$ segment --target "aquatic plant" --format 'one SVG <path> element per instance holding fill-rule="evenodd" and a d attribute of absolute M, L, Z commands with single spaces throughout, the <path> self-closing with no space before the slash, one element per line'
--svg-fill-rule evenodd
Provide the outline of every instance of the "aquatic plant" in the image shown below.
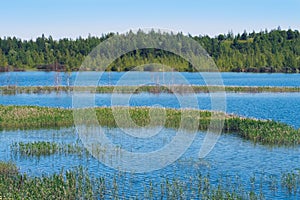
<path fill-rule="evenodd" d="M 286 172 L 282 174 L 281 179 L 281 187 L 282 187 L 286 190 L 288 194 L 292 194 L 296 195 L 300 193 L 300 187 L 299 189 L 300 183 L 300 171 L 298 170 L 299 171 Z"/>
<path fill-rule="evenodd" d="M 140 191 L 135 195 L 127 195 L 122 186 L 121 185 L 125 183 L 120 180 L 122 175 L 115 175 L 111 178 L 107 177 L 92 177 L 83 167 L 79 167 L 70 171 L 62 171 L 58 174 L 48 175 L 44 175 L 41 177 L 30 177 L 25 174 L 18 173 L 14 176 L 0 176 L 0 196 L 2 197 L 16 199 L 121 199 L 142 199 L 146 198 L 151 199 L 160 199 L 164 197 L 167 199 L 179 199 L 196 198 L 197 194 L 203 199 L 241 199 L 249 195 L 246 193 L 240 193 L 232 192 L 221 183 L 219 185 L 215 186 L 211 184 L 208 176 L 200 176 L 201 178 L 198 183 L 205 184 L 205 186 L 196 194 L 193 188 L 187 188 L 185 181 L 177 179 L 167 180 L 162 180 L 159 186 L 161 190 L 157 189 L 157 185 L 154 185 L 151 180 L 145 180 L 145 186 L 144 191 Z M 127 186 L 126 190 L 131 190 Z M 196 184 L 196 182 L 191 182 Z"/>
<path fill-rule="evenodd" d="M 248 182 L 260 188 L 247 188 L 245 184 L 247 180 L 241 181 L 241 176 L 238 175 L 229 177 L 227 175 L 216 177 L 213 182 L 209 174 L 204 174 L 196 171 L 195 176 L 187 178 L 176 178 L 168 179 L 168 177 L 163 177 L 155 182 L 151 179 L 145 179 L 143 182 L 144 187 L 139 189 L 128 183 L 134 181 L 135 177 L 129 177 L 125 178 L 127 174 L 117 173 L 106 176 L 94 176 L 83 167 L 79 166 L 71 170 L 63 171 L 50 175 L 45 175 L 38 177 L 32 177 L 17 171 L 11 176 L 0 174 L 0 196 L 4 199 L 146 199 L 219 199 L 262 199 L 276 197 L 286 195 L 292 198 L 297 198 L 299 194 L 299 184 L 300 177 L 299 173 L 291 172 L 282 173 L 278 178 L 282 181 L 274 183 L 280 192 L 269 193 L 265 194 L 267 187 L 263 189 L 258 189 L 269 184 L 269 180 L 264 177 L 258 177 L 252 176 Z M 8 163 L 7 166 L 14 166 L 12 171 L 15 171 L 15 165 Z"/>
<path fill-rule="evenodd" d="M 0 106 L 0 129 L 19 129 L 17 128 L 26 129 L 42 128 L 49 127 L 53 127 L 72 126 L 73 122 L 72 111 L 68 109 L 52 108 L 32 106 Z"/>
<path fill-rule="evenodd" d="M 11 162 L 6 162 L 0 161 L 0 176 L 15 175 L 18 171 L 18 170 L 15 164 Z"/>
<path fill-rule="evenodd" d="M 269 120 L 261 120 L 249 118 L 245 118 L 233 115 L 226 115 L 223 131 L 225 133 L 233 133 L 245 139 L 250 140 L 256 143 L 274 145 L 296 145 L 300 144 L 300 130 L 292 127 L 286 124 Z M 0 129 L 30 129 L 50 127 L 56 127 L 73 126 L 73 110 L 71 109 L 54 108 L 31 106 L 0 106 Z M 219 120 L 217 119 L 211 119 L 212 111 L 165 109 L 166 115 L 164 126 L 170 128 L 178 128 L 181 120 L 182 112 L 193 112 L 193 115 L 198 115 L 199 125 L 199 130 L 207 130 L 211 120 Z M 114 110 L 120 113 L 128 109 L 133 121 L 140 126 L 144 126 L 149 125 L 150 119 L 149 113 L 151 109 L 148 107 L 115 107 Z M 100 125 L 110 127 L 115 127 L 117 126 L 113 112 L 111 107 L 98 107 L 96 108 L 86 108 L 81 111 L 85 112 L 89 109 L 94 109 Z M 158 111 L 162 108 L 151 108 L 152 112 Z M 130 124 L 124 123 L 120 125 L 130 128 Z M 153 126 L 162 124 L 160 120 L 156 120 L 158 124 L 152 124 Z M 189 127 L 187 126 L 183 128 L 189 129 Z"/>
<path fill-rule="evenodd" d="M 261 120 L 245 118 L 242 118 L 234 116 L 225 120 L 225 124 L 224 131 L 230 133 L 235 132 L 236 134 L 245 139 L 253 141 L 255 143 L 267 144 L 272 145 L 295 145 L 300 144 L 300 130 L 296 129 L 286 124 L 281 123 L 270 120 Z"/>
<path fill-rule="evenodd" d="M 40 141 L 38 142 L 32 142 L 28 143 L 20 142 L 13 143 L 11 146 L 12 152 L 14 155 L 29 156 L 37 156 L 37 157 L 50 155 L 55 154 L 75 154 L 80 156 L 84 154 L 88 154 L 83 146 L 77 143 L 67 144 L 52 142 Z"/>
<path fill-rule="evenodd" d="M 0 95 L 13 95 L 25 93 L 28 94 L 46 94 L 54 92 L 57 93 L 66 93 L 75 91 L 78 92 L 106 93 L 140 93 L 144 92 L 157 94 L 160 93 L 177 93 L 181 94 L 194 92 L 195 93 L 222 92 L 223 91 L 237 93 L 254 93 L 271 92 L 273 93 L 300 92 L 300 87 L 281 87 L 273 86 L 275 87 L 265 86 L 211 86 L 179 85 L 149 85 L 145 86 L 138 86 L 140 87 L 132 86 L 99 86 L 95 87 L 87 86 L 0 86 Z"/>

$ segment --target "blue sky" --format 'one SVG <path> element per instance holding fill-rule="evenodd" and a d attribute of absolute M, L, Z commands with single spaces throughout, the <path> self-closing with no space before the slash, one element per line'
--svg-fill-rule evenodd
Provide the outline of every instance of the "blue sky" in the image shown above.
<path fill-rule="evenodd" d="M 81 0 L 11 0 L 11 1 L 1 1 L 0 14 L 1 20 L 0 37 L 7 36 L 14 36 L 24 39 L 28 39 L 35 38 L 43 33 L 47 36 L 52 35 L 55 39 L 64 37 L 71 38 L 75 38 L 79 36 L 87 37 L 89 33 L 92 35 L 99 35 L 110 32 L 124 32 L 130 29 L 147 28 L 156 28 L 167 29 L 175 31 L 180 31 L 194 35 L 207 35 L 214 36 L 221 33 L 226 33 L 231 30 L 235 33 L 254 30 L 257 31 L 268 29 L 273 29 L 279 26 L 283 29 L 300 29 L 300 0 L 250 0 L 246 1 L 224 0 L 186 0 L 182 1 L 176 0 Z"/>

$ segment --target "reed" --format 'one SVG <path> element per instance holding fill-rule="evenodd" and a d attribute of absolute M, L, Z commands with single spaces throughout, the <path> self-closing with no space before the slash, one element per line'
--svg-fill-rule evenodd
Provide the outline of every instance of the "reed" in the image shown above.
<path fill-rule="evenodd" d="M 300 183 L 300 171 L 294 171 L 290 172 L 286 172 L 282 174 L 281 179 L 281 187 L 285 189 L 288 194 L 292 194 L 296 195 L 300 193 L 300 187 L 299 189 Z"/>
<path fill-rule="evenodd" d="M 292 127 L 286 124 L 270 120 L 261 120 L 245 118 L 238 117 L 234 116 L 225 120 L 224 132 L 231 133 L 235 133 L 242 138 L 249 140 L 255 143 L 270 145 L 287 146 L 292 145 L 296 145 L 300 144 L 300 130 Z"/>
<path fill-rule="evenodd" d="M 144 199 L 145 197 L 149 199 L 159 199 L 164 196 L 159 189 L 156 189 L 157 186 L 152 184 L 152 181 L 145 180 L 146 186 L 143 191 L 139 191 L 135 196 L 125 194 L 120 197 L 123 182 L 122 181 L 118 182 L 119 175 L 116 175 L 111 179 L 107 177 L 91 177 L 87 171 L 81 167 L 74 170 L 46 176 L 38 177 L 29 177 L 25 174 L 18 174 L 13 177 L 1 176 L 0 179 L 0 194 L 4 197 L 14 199 L 98 199 L 102 198 L 107 199 Z M 248 194 L 241 194 L 229 191 L 222 185 L 214 186 L 210 184 L 207 176 L 203 176 L 200 182 L 205 182 L 208 187 L 203 188 L 198 195 L 204 199 L 240 199 Z M 185 188 L 185 182 L 178 179 L 174 179 L 170 182 L 163 180 L 158 185 L 163 188 L 167 199 L 178 199 L 195 198 L 196 194 L 194 191 L 189 191 L 189 188 Z M 126 187 L 127 190 L 134 189 Z M 131 191 L 122 191 L 126 193 Z M 143 193 L 147 194 L 144 197 Z"/>
<path fill-rule="evenodd" d="M 266 187 L 263 191 L 258 188 L 250 188 L 246 186 L 251 180 L 255 180 L 253 184 L 259 187 L 270 184 L 269 180 L 262 177 L 250 177 L 249 182 L 241 182 L 241 177 L 237 175 L 229 179 L 223 179 L 224 175 L 214 178 L 213 183 L 209 174 L 202 174 L 196 171 L 195 176 L 188 178 L 172 178 L 171 180 L 166 177 L 155 181 L 146 179 L 143 181 L 144 187 L 137 190 L 134 185 L 127 185 L 124 187 L 125 176 L 134 182 L 134 177 L 129 177 L 124 174 L 113 174 L 110 176 L 94 176 L 89 173 L 88 170 L 80 166 L 72 170 L 66 171 L 61 171 L 60 173 L 49 175 L 44 175 L 40 177 L 30 177 L 24 173 L 17 172 L 12 176 L 0 174 L 0 196 L 4 199 L 145 199 L 219 199 L 265 199 Z M 288 197 L 293 199 L 297 199 L 299 192 L 299 173 L 295 172 L 286 172 L 277 177 L 283 181 L 274 183 L 280 192 L 278 194 L 275 190 L 273 194 L 268 193 L 268 198 L 277 197 Z M 12 170 L 16 168 L 14 164 L 1 162 L 1 165 L 10 166 L 14 166 Z M 133 195 L 131 191 L 135 191 Z"/>
<path fill-rule="evenodd" d="M 18 173 L 18 170 L 15 164 L 11 162 L 4 162 L 0 161 L 0 176 L 3 176 L 14 175 Z"/>
<path fill-rule="evenodd" d="M 53 108 L 42 107 L 32 106 L 0 106 L 0 129 L 30 129 L 52 127 L 73 126 L 73 121 L 72 110 L 67 109 Z"/>
<path fill-rule="evenodd" d="M 268 92 L 275 93 L 296 92 L 300 92 L 300 87 L 281 87 L 259 86 L 224 86 L 226 87 L 218 86 L 209 86 L 172 85 L 168 86 L 160 85 L 149 85 L 145 86 L 138 86 L 140 87 L 132 86 L 99 86 L 95 87 L 87 86 L 0 86 L 0 95 L 13 95 L 26 93 L 27 94 L 46 94 L 56 92 L 56 93 L 67 92 L 74 92 L 72 91 L 81 92 L 106 93 L 140 93 L 144 92 L 157 94 L 158 93 L 192 93 L 190 92 L 197 93 L 222 92 L 223 91 L 237 93 L 257 93 Z"/>
<path fill-rule="evenodd" d="M 36 156 L 38 157 L 51 155 L 56 154 L 75 154 L 81 156 L 85 153 L 87 154 L 87 153 L 83 147 L 83 146 L 77 143 L 71 144 L 67 144 L 52 142 L 38 141 L 40 142 L 34 142 L 28 143 L 20 142 L 14 143 L 11 145 L 12 153 L 15 155 L 19 155 L 25 157 L 31 157 Z"/>
<path fill-rule="evenodd" d="M 226 115 L 223 131 L 225 133 L 232 133 L 236 134 L 242 138 L 249 140 L 256 143 L 271 145 L 296 145 L 300 144 L 300 130 L 283 123 L 267 120 L 261 120 L 241 117 L 233 115 Z M 52 108 L 31 106 L 0 106 L 0 129 L 36 129 L 36 128 L 73 126 L 73 109 Z M 197 117 L 199 122 L 199 130 L 207 130 L 211 120 L 220 120 L 218 119 L 211 119 L 212 112 L 208 111 L 169 109 L 164 109 L 166 116 L 164 127 L 177 129 L 180 124 L 182 112 L 188 112 Z M 150 115 L 149 117 L 150 107 L 115 107 L 114 109 L 119 113 L 125 112 L 128 108 L 133 121 L 140 126 L 147 126 L 150 122 Z M 113 112 L 111 107 L 98 107 L 93 109 L 95 112 L 100 125 L 110 127 L 115 127 L 117 126 Z M 153 112 L 161 112 L 160 108 L 151 108 Z M 153 126 L 162 124 L 160 120 L 156 120 L 157 124 L 152 124 Z M 130 127 L 130 124 L 125 123 L 121 125 Z M 90 108 L 86 108 L 80 111 L 85 112 Z M 189 129 L 186 125 L 184 128 Z"/>

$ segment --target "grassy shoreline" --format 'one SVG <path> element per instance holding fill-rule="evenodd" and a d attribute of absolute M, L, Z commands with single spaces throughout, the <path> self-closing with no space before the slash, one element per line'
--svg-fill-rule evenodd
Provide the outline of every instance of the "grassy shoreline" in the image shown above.
<path fill-rule="evenodd" d="M 223 133 L 235 133 L 240 137 L 255 143 L 270 145 L 276 145 L 280 146 L 285 145 L 290 146 L 292 145 L 300 145 L 300 129 L 295 129 L 289 125 L 278 122 L 267 120 L 260 120 L 249 118 L 244 118 L 233 115 L 226 115 L 223 129 Z M 73 114 L 73 109 L 54 108 L 31 106 L 0 106 L 0 130 L 32 129 L 64 127 L 69 127 L 74 125 Z M 100 125 L 110 127 L 117 127 L 114 115 L 111 107 L 98 107 L 94 109 Z M 149 124 L 150 120 L 149 112 L 150 108 L 148 107 L 131 107 L 129 110 L 133 121 L 140 126 L 145 126 Z M 172 128 L 177 129 L 179 126 L 183 110 L 169 109 L 165 109 L 166 115 L 165 123 L 163 125 L 168 128 Z M 207 130 L 211 120 L 210 118 L 212 114 L 210 111 L 201 111 L 193 110 L 199 117 L 198 130 Z M 127 107 L 117 107 L 118 111 L 121 111 Z M 85 109 L 84 112 L 89 110 Z"/>
<path fill-rule="evenodd" d="M 262 87 L 258 86 L 224 86 L 226 87 L 218 86 L 194 86 L 180 85 L 160 86 L 156 86 L 99 86 L 95 87 L 87 86 L 0 86 L 0 94 L 3 95 L 29 94 L 45 94 L 53 92 L 74 92 L 72 91 L 81 92 L 104 93 L 140 93 L 144 92 L 151 93 L 200 93 L 219 92 L 242 93 L 279 93 L 296 92 L 300 92 L 300 87 L 276 87 L 266 86 Z"/>

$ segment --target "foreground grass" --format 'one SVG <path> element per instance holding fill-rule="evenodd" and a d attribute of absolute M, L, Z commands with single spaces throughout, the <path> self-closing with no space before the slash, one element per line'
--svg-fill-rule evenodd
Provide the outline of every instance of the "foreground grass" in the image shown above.
<path fill-rule="evenodd" d="M 133 86 L 100 86 L 96 87 L 82 86 L 29 86 L 0 86 L 0 94 L 5 95 L 12 95 L 25 93 L 27 94 L 42 93 L 61 92 L 84 91 L 96 93 L 114 93 L 112 92 L 121 93 L 139 93 L 143 92 L 154 93 L 189 93 L 193 92 L 198 93 L 219 92 L 222 91 L 238 93 L 254 93 L 271 92 L 275 93 L 290 92 L 300 92 L 300 87 L 270 87 L 266 86 L 262 87 L 250 86 L 228 86 L 224 87 L 218 86 L 195 86 L 177 85 L 163 86 L 161 85 L 155 86 L 140 86 L 139 87 Z"/>
<path fill-rule="evenodd" d="M 234 133 L 243 138 L 257 143 L 273 145 L 296 145 L 300 144 L 300 130 L 279 122 L 267 120 L 260 120 L 240 117 L 232 115 L 226 115 L 223 130 L 224 133 Z M 17 129 L 31 129 L 61 127 L 73 126 L 73 110 L 71 109 L 54 108 L 30 106 L 0 106 L 0 129 L 8 130 Z M 212 112 L 208 111 L 165 109 L 166 114 L 164 126 L 170 128 L 178 128 L 181 121 L 182 112 L 192 112 L 197 115 L 199 123 L 198 130 L 207 130 L 210 124 Z M 108 107 L 100 107 L 81 110 L 84 112 L 91 111 L 95 111 L 97 117 L 100 125 L 110 127 L 115 127 L 117 126 L 112 108 Z M 139 126 L 144 126 L 149 125 L 150 121 L 149 113 L 150 109 L 149 107 L 131 107 L 129 109 L 132 120 Z M 127 109 L 126 107 L 117 107 L 116 109 L 120 114 Z M 159 112 L 159 107 L 155 109 Z M 121 126 L 127 126 L 126 123 Z M 187 125 L 185 128 L 189 128 Z"/>
<path fill-rule="evenodd" d="M 246 197 L 252 197 L 253 199 L 257 199 L 255 192 L 248 193 L 240 193 L 233 191 L 227 191 L 222 184 L 217 187 L 215 187 L 210 184 L 209 177 L 199 175 L 195 181 L 193 188 L 186 188 L 185 182 L 177 180 L 166 180 L 161 183 L 159 187 L 160 191 L 156 191 L 150 180 L 145 180 L 146 188 L 133 196 L 130 193 L 130 188 L 127 188 L 127 192 L 122 189 L 124 186 L 117 182 L 118 176 L 114 176 L 113 180 L 105 177 L 93 178 L 82 168 L 75 169 L 77 170 L 63 172 L 49 176 L 38 177 L 34 178 L 26 176 L 26 174 L 18 174 L 14 175 L 8 174 L 0 174 L 0 197 L 6 199 L 134 199 L 185 199 L 189 197 L 192 198 L 219 199 L 242 199 Z M 128 192 L 129 195 L 125 193 Z"/>
<path fill-rule="evenodd" d="M 0 162 L 0 192 L 0 198 L 5 199 L 214 199 L 218 200 L 227 199 L 266 199 L 265 190 L 268 188 L 269 193 L 267 198 L 283 196 L 297 199 L 300 193 L 299 187 L 300 181 L 300 172 L 294 171 L 283 173 L 278 177 L 271 176 L 265 177 L 258 177 L 252 176 L 247 184 L 251 185 L 251 188 L 246 189 L 244 183 L 241 182 L 241 177 L 237 174 L 234 179 L 224 176 L 219 177 L 212 183 L 209 174 L 202 174 L 198 172 L 192 177 L 184 179 L 174 178 L 173 179 L 163 178 L 160 181 L 153 183 L 151 179 L 146 179 L 141 183 L 135 184 L 143 184 L 145 188 L 139 188 L 137 192 L 132 184 L 126 185 L 126 181 L 135 182 L 134 177 L 126 179 L 126 174 L 119 173 L 108 177 L 104 176 L 96 177 L 90 175 L 82 166 L 69 171 L 61 171 L 60 173 L 51 175 L 45 175 L 41 177 L 30 177 L 17 171 L 17 166 L 11 163 Z"/>
<path fill-rule="evenodd" d="M 10 162 L 4 162 L 0 161 L 0 176 L 7 175 L 16 175 L 18 173 L 18 169 L 15 164 L 14 164 Z"/>

